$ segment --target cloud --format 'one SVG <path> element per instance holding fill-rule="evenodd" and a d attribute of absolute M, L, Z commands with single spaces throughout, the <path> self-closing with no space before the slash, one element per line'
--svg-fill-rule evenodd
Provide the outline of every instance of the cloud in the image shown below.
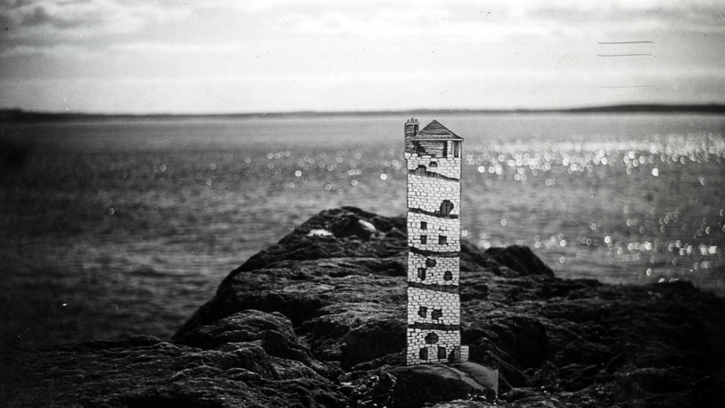
<path fill-rule="evenodd" d="M 535 2 L 526 8 L 526 14 L 532 18 L 586 27 L 593 25 L 605 31 L 622 31 L 632 33 L 645 31 L 668 32 L 725 32 L 725 21 L 719 21 L 721 12 L 725 8 L 719 2 L 711 0 L 695 2 L 676 0 L 619 0 L 621 1 L 603 2 L 566 1 L 552 4 L 545 2 Z"/>
<path fill-rule="evenodd" d="M 38 104 L 81 110 L 213 110 L 358 109 L 425 107 L 478 107 L 568 105 L 616 102 L 617 95 L 627 100 L 662 95 L 671 99 L 680 91 L 684 100 L 707 88 L 710 100 L 723 99 L 722 87 L 691 84 L 723 84 L 722 66 L 725 25 L 715 1 L 695 2 L 668 0 L 618 0 L 607 2 L 529 0 L 507 1 L 370 0 L 347 2 L 336 0 L 214 0 L 182 2 L 175 0 L 142 1 L 138 0 L 0 0 L 0 20 L 8 29 L 0 33 L 0 78 L 16 97 Z M 647 58 L 603 58 L 596 55 L 620 49 L 600 41 L 652 40 Z M 34 91 L 23 94 L 21 85 Z M 650 88 L 630 87 L 645 84 Z"/>
<path fill-rule="evenodd" d="M 725 22 L 720 17 L 725 8 L 712 0 L 697 3 L 673 0 L 590 2 L 577 0 L 553 1 L 528 0 L 504 2 L 434 1 L 414 2 L 410 1 L 388 2 L 336 3 L 321 1 L 309 3 L 304 7 L 298 2 L 276 0 L 276 29 L 281 32 L 309 35 L 346 35 L 364 38 L 393 38 L 410 37 L 432 39 L 473 39 L 484 36 L 555 37 L 564 35 L 599 36 L 606 32 L 618 32 L 635 33 L 645 31 L 674 32 L 685 31 L 703 32 L 712 31 L 725 31 Z"/>
<path fill-rule="evenodd" d="M 123 2 L 119 0 L 85 0 L 63 1 L 41 0 L 25 0 L 23 1 L 10 1 L 8 5 L 0 10 L 0 19 L 6 26 L 6 39 L 15 40 L 29 39 L 39 42 L 53 43 L 84 35 L 88 37 L 99 37 L 111 34 L 126 34 L 135 32 L 154 24 L 164 24 L 189 17 L 189 10 L 182 7 L 165 7 L 149 2 Z"/>

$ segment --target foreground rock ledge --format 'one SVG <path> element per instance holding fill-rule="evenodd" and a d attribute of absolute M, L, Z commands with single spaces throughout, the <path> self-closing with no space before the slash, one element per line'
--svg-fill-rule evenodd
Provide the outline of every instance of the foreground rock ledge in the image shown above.
<path fill-rule="evenodd" d="M 113 342 L 101 341 L 6 353 L 0 363 L 0 400 L 7 406 L 170 407 L 416 407 L 429 403 L 436 407 L 719 407 L 725 399 L 725 323 L 725 301 L 682 282 L 642 286 L 610 286 L 591 280 L 561 280 L 524 246 L 482 251 L 464 240 L 461 258 L 462 337 L 470 347 L 471 361 L 499 369 L 499 399 L 452 374 L 448 368 L 401 368 L 405 338 L 405 218 L 388 218 L 348 207 L 319 213 L 272 247 L 257 254 L 231 273 L 219 286 L 216 296 L 205 304 L 167 342 L 144 335 Z"/>

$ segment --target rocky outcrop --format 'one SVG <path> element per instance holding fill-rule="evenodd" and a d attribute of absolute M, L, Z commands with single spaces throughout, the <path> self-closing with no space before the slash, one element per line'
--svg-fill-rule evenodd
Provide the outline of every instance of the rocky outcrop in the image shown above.
<path fill-rule="evenodd" d="M 401 367 L 405 345 L 406 243 L 404 219 L 383 217 L 350 207 L 325 211 L 311 218 L 275 245 L 255 255 L 227 276 L 212 297 L 168 341 L 138 336 L 117 342 L 95 342 L 31 350 L 19 350 L 3 355 L 0 398 L 17 406 L 35 405 L 123 407 L 144 406 L 199 406 L 412 407 L 430 403 L 438 407 L 491 407 L 495 398 L 487 388 L 476 387 L 476 371 L 465 367 L 433 366 Z M 612 286 L 592 280 L 561 280 L 526 247 L 481 250 L 464 240 L 461 256 L 462 341 L 470 347 L 470 361 L 497 368 L 500 376 L 496 407 L 721 407 L 725 357 L 725 301 L 682 282 L 640 286 Z"/>
<path fill-rule="evenodd" d="M 334 381 L 322 376 L 331 373 L 320 362 L 311 362 L 307 350 L 284 333 L 290 322 L 277 316 L 255 316 L 275 323 L 275 327 L 261 330 L 257 327 L 235 324 L 248 319 L 243 312 L 217 324 L 216 329 L 232 326 L 237 333 L 229 336 L 230 340 L 210 349 L 165 342 L 153 337 L 139 336 L 116 342 L 93 342 L 28 351 L 20 350 L 4 358 L 1 399 L 7 406 L 28 407 L 54 406 L 63 407 L 81 406 L 96 407 L 205 407 L 288 406 L 337 407 L 346 405 L 346 398 Z M 199 340 L 205 348 L 216 342 L 206 335 L 217 330 L 211 329 L 206 333 L 190 334 L 189 339 Z"/>

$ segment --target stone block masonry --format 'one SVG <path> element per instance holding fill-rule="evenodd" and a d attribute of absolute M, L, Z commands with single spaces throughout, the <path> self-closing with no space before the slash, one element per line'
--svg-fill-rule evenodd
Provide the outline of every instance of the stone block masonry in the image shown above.
<path fill-rule="evenodd" d="M 407 207 L 408 257 L 408 278 L 407 343 L 406 360 L 409 365 L 423 363 L 468 361 L 468 347 L 460 345 L 460 297 L 459 292 L 460 270 L 460 250 L 461 144 L 462 140 L 435 120 L 419 132 L 417 120 L 412 119 L 405 124 L 405 156 L 408 173 Z"/>
<path fill-rule="evenodd" d="M 456 219 L 449 219 L 418 212 L 410 211 L 407 214 L 407 220 L 408 242 L 409 247 L 424 250 L 439 252 L 460 252 L 460 220 Z"/>
<path fill-rule="evenodd" d="M 461 158 L 455 158 L 451 159 L 447 158 L 436 158 L 429 155 L 423 156 L 422 157 L 411 153 L 406 153 L 405 155 L 408 172 L 414 172 L 421 168 L 421 167 L 430 172 L 438 174 L 445 177 L 460 180 L 461 162 Z"/>
<path fill-rule="evenodd" d="M 413 252 L 408 254 L 408 282 L 410 283 L 458 287 L 459 283 L 459 278 L 460 262 L 459 257 L 439 257 L 420 254 Z"/>
<path fill-rule="evenodd" d="M 460 345 L 460 331 L 430 330 L 409 328 L 407 336 L 408 345 L 406 353 L 406 358 L 409 364 L 432 363 L 441 363 L 461 361 L 466 361 L 468 357 L 468 347 Z M 465 360 L 461 357 L 466 356 Z"/>
<path fill-rule="evenodd" d="M 420 176 L 414 173 L 408 173 L 408 201 L 409 209 L 418 209 L 424 212 L 434 214 L 438 213 L 442 216 L 458 217 L 460 214 L 460 182 L 456 180 L 433 178 L 424 176 Z M 452 204 L 450 211 L 446 214 L 441 213 L 441 206 L 446 199 Z"/>
<path fill-rule="evenodd" d="M 444 327 L 460 325 L 460 297 L 458 292 L 452 293 L 416 287 L 409 287 L 407 292 L 408 296 L 408 323 L 409 327 L 416 326 L 419 322 L 421 326 L 431 325 L 431 327 L 438 326 Z"/>

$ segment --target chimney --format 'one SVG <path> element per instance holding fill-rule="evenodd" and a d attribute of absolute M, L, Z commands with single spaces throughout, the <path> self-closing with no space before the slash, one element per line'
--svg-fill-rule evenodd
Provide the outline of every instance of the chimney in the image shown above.
<path fill-rule="evenodd" d="M 405 153 L 412 153 L 415 151 L 413 145 L 411 141 L 412 138 L 417 135 L 419 128 L 419 124 L 416 118 L 410 118 L 405 124 L 404 130 L 405 136 Z"/>

